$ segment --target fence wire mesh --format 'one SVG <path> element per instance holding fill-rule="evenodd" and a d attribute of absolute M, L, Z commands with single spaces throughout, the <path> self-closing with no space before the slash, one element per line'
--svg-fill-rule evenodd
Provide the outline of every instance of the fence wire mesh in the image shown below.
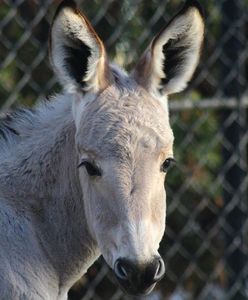
<path fill-rule="evenodd" d="M 174 96 L 170 101 L 171 115 L 171 122 L 176 138 L 175 149 L 177 165 L 170 173 L 166 182 L 168 196 L 167 223 L 166 233 L 161 244 L 160 252 L 165 259 L 167 267 L 166 277 L 162 280 L 153 294 L 142 299 L 158 300 L 162 299 L 175 300 L 197 299 L 204 300 L 248 299 L 248 256 L 247 143 L 248 138 L 246 115 L 248 103 L 248 0 L 200 0 L 206 12 L 206 37 L 200 65 L 187 91 L 178 96 Z M 0 5 L 0 108 L 2 112 L 21 104 L 30 106 L 52 93 L 59 91 L 59 87 L 49 65 L 47 47 L 49 24 L 59 1 L 13 0 L 2 0 Z M 140 0 L 86 0 L 78 1 L 79 5 L 93 23 L 96 30 L 104 41 L 111 59 L 130 70 L 151 39 L 178 9 L 183 2 L 179 0 L 152 0 L 148 1 Z M 89 269 L 87 274 L 70 290 L 69 299 L 85 299 L 103 300 L 132 299 L 119 289 L 104 262 L 100 260 Z"/>

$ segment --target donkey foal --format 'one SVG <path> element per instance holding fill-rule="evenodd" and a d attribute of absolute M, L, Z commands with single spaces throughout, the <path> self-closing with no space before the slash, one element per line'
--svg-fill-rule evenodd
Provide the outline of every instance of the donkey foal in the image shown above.
<path fill-rule="evenodd" d="M 198 63 L 204 28 L 200 7 L 197 1 L 187 1 L 183 8 L 153 40 L 134 70 L 128 75 L 116 66 L 110 65 L 102 42 L 84 15 L 80 13 L 74 1 L 62 1 L 56 13 L 51 27 L 50 44 L 50 56 L 53 67 L 64 88 L 64 92 L 48 103 L 41 104 L 32 110 L 19 110 L 3 118 L 0 123 L 0 227 L 0 299 L 47 299 L 66 299 L 69 288 L 86 272 L 88 267 L 102 254 L 108 264 L 113 270 L 122 288 L 132 295 L 148 294 L 165 273 L 164 263 L 158 252 L 159 244 L 164 233 L 166 207 L 164 185 L 165 175 L 173 159 L 173 135 L 169 122 L 167 95 L 181 91 L 190 79 Z"/>

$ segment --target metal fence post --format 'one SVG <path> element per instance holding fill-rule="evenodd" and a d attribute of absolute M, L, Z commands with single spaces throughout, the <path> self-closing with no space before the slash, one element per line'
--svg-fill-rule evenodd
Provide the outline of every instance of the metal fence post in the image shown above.
<path fill-rule="evenodd" d="M 246 262 L 243 250 L 243 236 L 244 216 L 243 205 L 246 200 L 246 196 L 242 187 L 245 177 L 244 163 L 245 159 L 245 150 L 241 145 L 242 136 L 244 132 L 245 118 L 245 109 L 242 109 L 240 105 L 242 89 L 241 76 L 244 76 L 240 62 L 240 58 L 242 51 L 242 43 L 239 37 L 242 31 L 242 17 L 243 13 L 240 1 L 232 0 L 227 0 L 222 2 L 222 37 L 224 42 L 223 49 L 222 68 L 221 77 L 222 85 L 221 89 L 225 98 L 229 98 L 233 97 L 240 103 L 232 110 L 223 110 L 222 116 L 223 132 L 224 139 L 223 148 L 223 167 L 227 168 L 224 177 L 223 194 L 225 205 L 225 219 L 229 229 L 225 229 L 225 239 L 226 243 L 225 256 L 226 265 L 229 275 L 227 286 L 228 294 L 228 299 L 237 300 L 245 299 L 244 290 L 244 280 L 242 273 Z"/>

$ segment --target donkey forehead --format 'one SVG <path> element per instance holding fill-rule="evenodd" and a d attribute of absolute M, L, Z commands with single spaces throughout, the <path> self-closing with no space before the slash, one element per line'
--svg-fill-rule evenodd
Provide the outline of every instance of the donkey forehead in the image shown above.
<path fill-rule="evenodd" d="M 77 141 L 78 147 L 84 150 L 106 155 L 105 152 L 112 156 L 118 156 L 124 153 L 132 152 L 137 145 L 142 146 L 149 151 L 163 150 L 171 151 L 173 140 L 173 134 L 169 124 L 167 107 L 161 103 L 156 99 L 154 99 L 143 89 L 121 89 L 115 86 L 110 86 L 93 101 L 84 106 L 79 122 L 77 122 Z"/>

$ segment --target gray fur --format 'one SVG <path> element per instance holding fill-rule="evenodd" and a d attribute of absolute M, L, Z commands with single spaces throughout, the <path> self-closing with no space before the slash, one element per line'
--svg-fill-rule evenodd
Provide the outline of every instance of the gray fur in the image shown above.
<path fill-rule="evenodd" d="M 166 207 L 164 185 L 165 174 L 161 170 L 161 166 L 166 159 L 173 156 L 173 135 L 169 122 L 167 94 L 157 95 L 158 75 L 162 69 L 157 66 L 160 62 L 146 52 L 144 73 L 142 70 L 143 64 L 139 64 L 130 76 L 116 67 L 108 64 L 103 44 L 81 14 L 65 1 L 56 15 L 51 32 L 51 58 L 55 70 L 66 87 L 65 92 L 46 102 L 40 104 L 32 110 L 22 109 L 4 116 L 0 121 L 0 296 L 0 300 L 40 300 L 67 299 L 68 290 L 87 270 L 90 265 L 102 254 L 111 269 L 119 257 L 126 258 L 140 265 L 145 265 L 158 255 L 158 248 L 164 232 Z M 73 38 L 80 39 L 80 43 L 92 47 L 86 69 L 83 73 L 84 90 L 80 89 L 80 85 L 67 72 L 63 62 L 75 59 L 65 60 L 63 49 L 64 45 L 75 46 Z M 189 7 L 179 18 L 180 24 L 190 25 L 193 19 L 198 27 L 202 34 L 202 23 L 200 15 L 194 7 Z M 84 167 L 77 168 L 78 164 L 86 159 L 94 163 L 102 170 L 102 177 L 91 178 Z M 153 41 L 157 52 L 164 39 L 178 31 L 175 18 L 173 24 L 159 36 L 158 45 Z M 195 66 L 186 67 L 176 80 L 184 87 Z M 197 27 L 193 31 L 193 38 L 197 37 Z M 199 52 L 197 45 L 201 42 L 197 40 L 194 51 Z M 184 33 L 190 35 L 191 29 Z M 148 74 L 149 80 L 144 79 Z"/>
<path fill-rule="evenodd" d="M 57 299 L 59 295 L 63 294 L 64 285 L 66 285 L 65 299 L 68 288 L 67 285 L 71 286 L 86 270 L 89 265 L 99 254 L 95 247 L 90 248 L 94 243 L 88 234 L 84 216 L 82 193 L 78 183 L 77 168 L 77 158 L 74 143 L 75 130 L 71 113 L 71 105 L 66 96 L 60 96 L 57 100 L 39 107 L 31 115 L 29 111 L 23 112 L 9 124 L 14 128 L 18 129 L 19 134 L 16 138 L 7 128 L 3 129 L 7 136 L 7 140 L 1 140 L 1 144 L 4 148 L 0 157 L 0 176 L 1 226 L 0 241 L 0 260 L 6 262 L 0 264 L 0 290 L 7 293 L 0 295 L 0 299 Z M 85 247 L 78 237 L 78 231 L 85 241 L 90 240 Z M 13 285 L 7 289 L 6 282 Z"/>

